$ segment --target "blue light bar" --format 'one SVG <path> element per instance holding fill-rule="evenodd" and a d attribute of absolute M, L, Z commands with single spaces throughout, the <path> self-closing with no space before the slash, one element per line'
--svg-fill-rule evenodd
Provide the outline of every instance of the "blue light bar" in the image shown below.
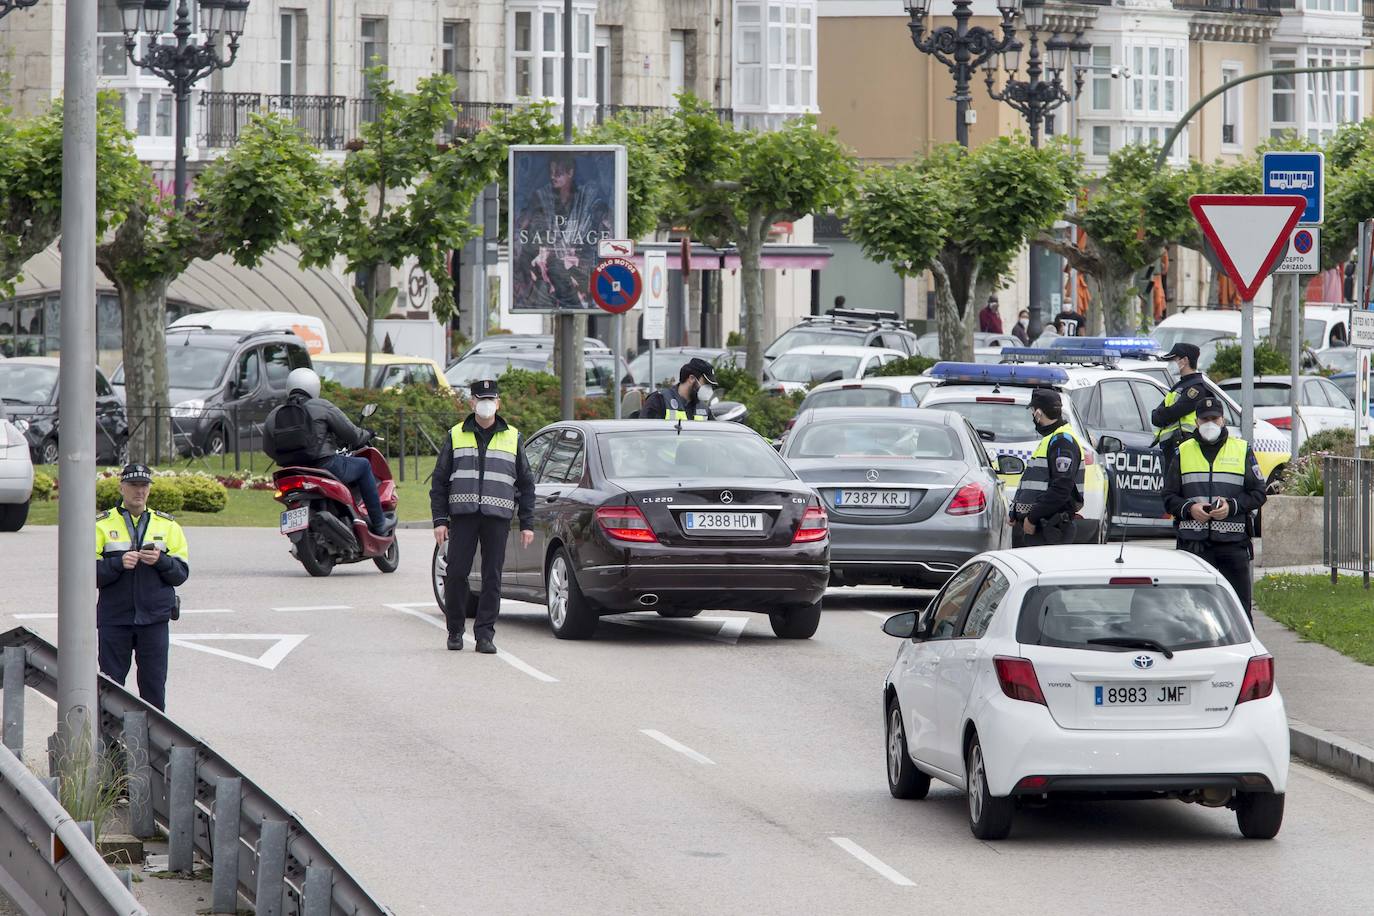
<path fill-rule="evenodd" d="M 1053 340 L 1052 347 L 1062 349 L 1089 349 L 1114 350 L 1124 357 L 1133 357 L 1141 355 L 1152 356 L 1159 352 L 1160 348 L 1158 341 L 1148 337 L 1060 337 Z"/>
<path fill-rule="evenodd" d="M 1050 386 L 1066 384 L 1069 380 L 1067 372 L 1061 368 L 1050 366 L 1028 365 L 987 364 L 941 361 L 929 370 L 930 375 L 944 383 L 959 383 L 1030 386 Z"/>
<path fill-rule="evenodd" d="M 1003 363 L 1027 363 L 1089 365 L 1103 365 L 1115 363 L 1120 357 L 1119 351 L 1112 349 L 1058 347 L 1060 348 L 1014 348 L 1008 347 L 1002 349 L 1000 355 Z"/>

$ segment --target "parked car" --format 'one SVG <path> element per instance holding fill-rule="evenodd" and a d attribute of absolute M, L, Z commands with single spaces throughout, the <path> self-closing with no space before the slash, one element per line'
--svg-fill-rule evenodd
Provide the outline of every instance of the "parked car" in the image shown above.
<path fill-rule="evenodd" d="M 1352 427 L 1354 403 L 1333 380 L 1319 376 L 1299 376 L 1299 398 L 1297 410 L 1299 425 L 1299 446 L 1311 435 L 1326 430 L 1348 428 Z M 1255 416 L 1282 430 L 1291 430 L 1292 414 L 1290 403 L 1292 385 L 1290 376 L 1284 375 L 1257 376 L 1254 380 Z M 1241 398 L 1242 380 L 1237 377 L 1220 382 L 1220 387 L 1234 399 Z M 1374 425 L 1367 417 L 1365 421 L 1368 428 L 1374 429 Z"/>
<path fill-rule="evenodd" d="M 649 377 L 650 351 L 646 349 L 640 351 L 628 365 L 628 373 L 634 386 L 651 390 L 669 383 L 677 383 L 680 367 L 694 358 L 700 358 L 718 367 L 744 368 L 746 355 L 743 350 L 737 349 L 690 347 L 655 348 L 652 359 L 654 379 Z"/>
<path fill-rule="evenodd" d="M 60 453 L 59 390 L 59 360 L 54 357 L 17 357 L 0 360 L 0 397 L 10 421 L 23 435 L 28 444 L 33 464 L 56 464 Z M 96 367 L 96 409 L 97 419 L 95 448 L 97 461 L 112 465 L 126 461 L 129 426 L 124 407 L 101 370 Z"/>
<path fill-rule="evenodd" d="M 840 308 L 823 315 L 803 317 L 802 321 L 780 335 L 764 350 L 765 359 L 773 360 L 800 347 L 827 346 L 876 347 L 894 350 L 904 355 L 916 355 L 920 353 L 916 335 L 906 328 L 905 324 L 896 312 L 890 311 Z"/>
<path fill-rule="evenodd" d="M 893 615 L 882 629 L 902 641 L 883 688 L 886 766 L 890 794 L 901 799 L 925 799 L 934 778 L 967 793 L 970 830 L 979 840 L 1003 839 L 1010 833 L 1018 803 L 1068 799 L 1176 799 L 1215 808 L 1233 808 L 1243 837 L 1270 839 L 1281 829 L 1289 765 L 1289 728 L 1271 657 L 1253 630 L 1228 583 L 1211 565 L 1189 553 L 1168 549 L 1108 546 L 1039 547 L 983 554 L 960 569 L 924 611 Z"/>
<path fill-rule="evenodd" d="M 503 351 L 487 351 L 465 356 L 446 370 L 445 376 L 452 387 L 465 394 L 473 381 L 498 378 L 509 369 L 519 369 L 524 371 L 553 373 L 554 357 L 552 350 L 532 349 Z M 627 367 L 623 359 L 614 358 L 609 350 L 585 350 L 584 355 L 584 373 L 587 397 L 602 397 L 615 390 L 617 377 L 624 378 L 627 374 Z"/>
<path fill-rule="evenodd" d="M 427 358 L 381 353 L 373 353 L 373 388 L 388 389 L 411 385 L 431 390 L 448 391 L 452 387 L 436 362 Z M 349 388 L 366 387 L 362 381 L 366 357 L 365 352 L 335 352 L 311 358 L 313 366 L 322 379 L 328 379 Z"/>
<path fill-rule="evenodd" d="M 849 407 L 824 407 L 801 414 L 780 453 L 800 478 L 816 490 L 830 518 L 831 585 L 892 584 L 922 588 L 937 587 L 973 556 L 1008 545 L 1010 536 L 1003 485 L 976 431 L 962 416 L 951 411 L 878 407 L 856 411 Z M 1007 455 L 1001 459 L 1008 473 L 1021 473 L 1024 461 Z"/>
<path fill-rule="evenodd" d="M 287 378 L 292 369 L 313 366 L 304 342 L 294 334 L 272 329 L 246 332 L 199 328 L 181 328 L 167 331 L 167 359 L 171 406 L 170 413 L 175 448 L 182 454 L 222 454 L 232 449 L 255 450 L 261 447 L 264 422 L 268 413 L 287 398 Z M 131 405 L 134 416 L 151 415 L 148 405 Z M 115 375 L 123 380 L 122 364 Z"/>
<path fill-rule="evenodd" d="M 8 417 L 5 404 L 0 403 L 0 531 L 19 531 L 27 519 L 31 501 L 34 473 L 29 444 L 23 433 Z"/>
<path fill-rule="evenodd" d="M 1240 339 L 1242 331 L 1242 312 L 1237 309 L 1194 309 L 1176 313 L 1165 318 L 1148 335 L 1156 340 L 1163 352 L 1167 352 L 1176 342 L 1189 342 L 1201 347 L 1220 338 L 1225 338 L 1229 343 Z M 1348 308 L 1321 304 L 1308 304 L 1303 311 L 1303 342 L 1308 348 L 1317 349 L 1344 345 L 1348 338 Z M 1271 320 L 1271 311 L 1266 308 L 1254 308 L 1254 330 L 1257 340 L 1268 334 Z"/>
<path fill-rule="evenodd" d="M 805 391 L 817 383 L 846 379 L 858 379 L 873 375 L 884 365 L 907 357 L 900 351 L 870 347 L 846 346 L 803 346 L 789 351 L 771 363 L 766 372 L 764 390 L 777 394 Z"/>
<path fill-rule="evenodd" d="M 786 421 L 780 446 L 801 414 L 814 409 L 832 407 L 860 408 L 881 407 L 896 407 L 915 408 L 925 390 L 936 382 L 928 376 L 873 376 L 863 379 L 828 382 L 812 387 L 798 408 L 797 413 Z"/>
<path fill-rule="evenodd" d="M 1336 374 L 1353 372 L 1358 358 L 1358 348 L 1352 346 L 1345 345 L 1341 346 L 1323 348 L 1316 351 L 1314 355 L 1319 368 Z"/>
<path fill-rule="evenodd" d="M 1015 347 L 1022 345 L 1012 334 L 1000 334 L 985 332 L 974 332 L 973 339 L 975 353 L 981 350 L 985 356 L 1004 347 Z M 941 358 L 938 331 L 920 335 L 918 340 L 919 354 L 928 358 L 937 359 Z M 995 359 L 979 359 L 975 361 L 997 362 Z"/>
<path fill-rule="evenodd" d="M 555 347 L 555 339 L 554 335 L 532 334 L 497 334 L 485 338 L 472 344 L 459 358 L 449 365 L 449 369 L 457 362 L 475 354 L 496 351 L 525 350 L 542 350 L 551 352 Z M 585 337 L 584 349 L 595 351 L 609 351 L 609 347 L 604 342 L 592 337 Z"/>
<path fill-rule="evenodd" d="M 733 422 L 674 424 L 663 422 L 605 420 L 557 423 L 532 435 L 525 450 L 536 480 L 535 541 L 529 549 L 508 548 L 501 595 L 545 605 L 553 635 L 569 640 L 590 637 L 600 616 L 653 609 L 667 617 L 692 617 L 705 608 L 765 612 L 777 637 L 808 638 L 816 632 L 829 571 L 827 517 L 815 494 L 754 431 Z M 443 551 L 436 549 L 432 563 L 436 595 L 441 602 L 446 571 Z M 480 564 L 474 563 L 471 588 L 480 589 Z"/>
<path fill-rule="evenodd" d="M 244 333 L 252 331 L 271 330 L 293 334 L 302 340 L 312 357 L 331 352 L 325 321 L 317 316 L 288 312 L 258 310 L 221 309 L 187 314 L 169 324 L 169 329 L 186 329 L 197 328 Z"/>

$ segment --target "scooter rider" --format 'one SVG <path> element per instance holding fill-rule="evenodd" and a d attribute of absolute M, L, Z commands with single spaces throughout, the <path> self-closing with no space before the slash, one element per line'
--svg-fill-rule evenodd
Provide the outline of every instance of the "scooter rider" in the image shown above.
<path fill-rule="evenodd" d="M 388 535 L 395 528 L 395 519 L 386 515 L 380 503 L 378 483 L 367 458 L 338 454 L 340 446 L 353 450 L 362 446 L 375 436 L 372 431 L 356 427 L 336 405 L 320 396 L 320 378 L 311 368 L 296 368 L 288 376 L 288 395 L 286 403 L 274 409 L 267 419 L 264 431 L 264 451 L 280 465 L 314 467 L 327 471 L 348 486 L 357 486 L 367 510 L 369 530 L 376 536 Z"/>
<path fill-rule="evenodd" d="M 707 421 L 713 419 L 709 410 L 709 405 L 715 393 L 715 381 L 711 364 L 700 358 L 693 358 L 681 367 L 678 384 L 652 393 L 645 398 L 639 413 L 640 418 L 655 419 Z"/>

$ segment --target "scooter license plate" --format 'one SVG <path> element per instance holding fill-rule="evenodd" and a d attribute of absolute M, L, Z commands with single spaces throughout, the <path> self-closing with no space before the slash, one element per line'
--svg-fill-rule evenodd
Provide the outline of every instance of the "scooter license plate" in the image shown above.
<path fill-rule="evenodd" d="M 281 513 L 280 530 L 281 534 L 288 534 L 308 528 L 309 514 L 308 507 L 285 510 Z"/>

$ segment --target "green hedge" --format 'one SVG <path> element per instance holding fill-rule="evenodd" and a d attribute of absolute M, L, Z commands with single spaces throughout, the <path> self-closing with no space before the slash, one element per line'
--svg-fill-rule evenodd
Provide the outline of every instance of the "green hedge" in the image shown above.
<path fill-rule="evenodd" d="M 228 489 L 217 480 L 204 476 L 188 476 L 174 479 L 183 499 L 183 510 L 192 512 L 215 513 L 225 510 L 228 499 Z"/>
<path fill-rule="evenodd" d="M 225 486 L 210 476 L 195 473 L 180 475 L 159 475 L 155 477 L 149 492 L 148 504 L 151 509 L 169 513 L 184 511 L 212 513 L 223 511 L 227 507 L 228 495 Z M 101 477 L 96 482 L 96 506 L 98 511 L 111 510 L 121 499 L 119 480 L 117 476 Z"/>
<path fill-rule="evenodd" d="M 1338 428 L 1319 432 L 1308 437 L 1299 448 L 1300 457 L 1316 453 L 1328 453 L 1343 457 L 1354 457 L 1355 435 L 1353 428 Z"/>
<path fill-rule="evenodd" d="M 36 470 L 34 474 L 32 493 L 32 499 L 36 501 L 46 501 L 51 499 L 55 486 L 55 481 L 52 476 L 42 471 Z"/>
<path fill-rule="evenodd" d="M 914 376 L 923 374 L 926 370 L 935 365 L 937 360 L 921 356 L 915 355 L 886 364 L 877 371 L 877 376 Z"/>
<path fill-rule="evenodd" d="M 1239 345 L 1218 346 L 1215 359 L 1206 372 L 1209 377 L 1218 381 L 1240 377 L 1242 373 L 1241 365 L 1242 349 Z M 1289 358 L 1265 341 L 1254 346 L 1254 372 L 1255 376 L 1289 374 Z"/>
<path fill-rule="evenodd" d="M 720 396 L 723 400 L 738 401 L 749 410 L 744 423 L 768 439 L 775 439 L 782 435 L 787 421 L 795 416 L 804 396 L 800 393 L 778 396 L 763 391 L 759 384 L 746 369 L 723 366 L 716 369 L 716 377 L 719 384 Z"/>

